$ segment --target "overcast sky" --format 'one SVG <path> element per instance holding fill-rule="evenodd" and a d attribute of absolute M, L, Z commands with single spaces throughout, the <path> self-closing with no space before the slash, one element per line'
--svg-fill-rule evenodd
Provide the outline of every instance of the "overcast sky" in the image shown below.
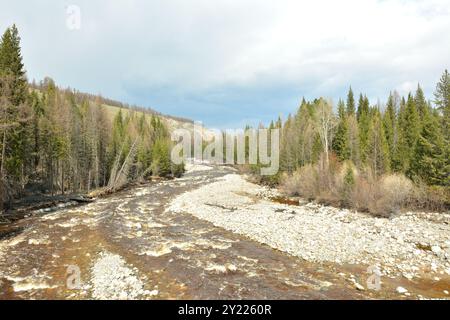
<path fill-rule="evenodd" d="M 13 23 L 17 24 L 22 40 L 23 54 L 29 79 L 40 80 L 49 75 L 60 85 L 102 95 L 128 103 L 151 107 L 164 113 L 188 117 L 219 128 L 241 127 L 246 123 L 268 122 L 280 114 L 284 116 L 296 110 L 302 97 L 310 99 L 321 96 L 336 99 L 345 96 L 350 83 L 356 93 L 362 91 L 368 95 L 372 102 L 385 101 L 390 90 L 396 89 L 402 94 L 415 89 L 419 81 L 423 87 L 427 96 L 431 98 L 437 81 L 445 68 L 450 68 L 450 0 L 317 0 L 313 1 L 287 0 L 82 0 L 66 1 L 56 0 L 0 0 L 0 31 Z M 79 6 L 81 12 L 80 29 L 73 28 L 74 15 L 67 12 L 71 5 Z"/>

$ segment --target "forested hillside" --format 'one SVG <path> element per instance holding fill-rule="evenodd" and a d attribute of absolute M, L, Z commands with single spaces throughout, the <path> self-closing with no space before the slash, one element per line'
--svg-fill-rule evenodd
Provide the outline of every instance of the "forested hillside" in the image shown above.
<path fill-rule="evenodd" d="M 427 100 L 420 86 L 406 97 L 402 97 L 395 91 L 390 94 L 385 105 L 380 104 L 371 106 L 366 95 L 361 94 L 357 98 L 350 87 L 346 100 L 339 100 L 336 107 L 328 100 L 322 98 L 311 101 L 302 100 L 300 107 L 294 115 L 290 115 L 283 124 L 280 119 L 269 127 L 280 128 L 282 132 L 280 158 L 281 171 L 276 177 L 261 177 L 265 182 L 280 183 L 288 194 L 299 195 L 324 202 L 348 206 L 377 213 L 388 213 L 406 204 L 416 207 L 442 208 L 442 204 L 449 204 L 450 168 L 450 75 L 446 69 L 436 87 L 434 98 Z"/>
<path fill-rule="evenodd" d="M 371 105 L 365 94 L 355 95 L 351 87 L 345 100 L 339 100 L 336 106 L 330 101 L 323 98 L 307 101 L 303 99 L 298 110 L 284 122 L 280 119 L 271 123 L 269 128 L 281 128 L 280 172 L 276 176 L 260 177 L 265 182 L 279 184 L 290 194 L 370 211 L 383 212 L 401 207 L 406 201 L 420 207 L 449 202 L 450 170 L 450 74 L 445 70 L 431 99 L 426 98 L 420 85 L 405 98 L 394 91 L 388 96 L 386 104 Z M 172 164 L 170 158 L 171 143 L 169 133 L 179 123 L 189 123 L 184 119 L 164 116 L 152 110 L 129 106 L 113 100 L 68 89 L 58 88 L 52 79 L 47 78 L 38 83 L 28 84 L 21 54 L 20 39 L 16 26 L 12 26 L 5 31 L 0 42 L 0 206 L 8 205 L 14 199 L 26 194 L 40 193 L 57 194 L 87 192 L 100 187 L 113 191 L 132 181 L 143 179 L 151 175 L 168 176 L 179 175 L 184 168 Z M 386 200 L 387 195 L 393 199 Z"/>
<path fill-rule="evenodd" d="M 8 205 L 11 200 L 27 193 L 49 193 L 88 192 L 94 188 L 104 187 L 112 191 L 131 181 L 144 178 L 150 175 L 168 176 L 181 174 L 183 167 L 171 165 L 169 131 L 161 116 L 153 112 L 122 105 L 110 100 L 82 93 L 69 89 L 61 89 L 56 86 L 53 80 L 48 78 L 38 84 L 29 85 L 26 76 L 21 54 L 20 39 L 17 28 L 13 25 L 4 32 L 0 45 L 0 143 L 1 151 L 0 176 L 0 206 Z"/>

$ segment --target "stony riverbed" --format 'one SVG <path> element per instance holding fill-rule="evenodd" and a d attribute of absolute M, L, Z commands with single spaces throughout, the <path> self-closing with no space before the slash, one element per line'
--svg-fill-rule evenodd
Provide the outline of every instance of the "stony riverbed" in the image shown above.
<path fill-rule="evenodd" d="M 360 214 L 310 204 L 302 206 L 289 206 L 275 203 L 267 199 L 272 191 L 247 182 L 231 168 L 196 165 L 183 178 L 155 183 L 121 192 L 77 208 L 67 208 L 22 220 L 13 226 L 17 231 L 0 241 L 0 299 L 302 299 L 447 298 L 450 281 L 448 274 L 448 216 L 433 214 L 406 214 L 390 220 L 373 218 Z M 371 288 L 368 281 L 374 277 L 368 270 L 375 263 L 381 270 L 379 288 Z M 78 286 L 68 285 L 79 275 Z"/>
<path fill-rule="evenodd" d="M 221 180 L 177 197 L 167 209 L 172 212 L 189 212 L 197 217 L 211 222 L 215 225 L 246 236 L 252 239 L 311 262 L 331 262 L 341 264 L 355 264 L 376 265 L 380 270 L 382 275 L 395 277 L 403 276 L 409 279 L 432 273 L 437 279 L 443 275 L 450 276 L 450 215 L 446 213 L 417 213 L 409 212 L 397 215 L 389 219 L 373 217 L 367 214 L 310 203 L 297 206 L 284 205 L 270 201 L 273 191 L 246 181 L 240 174 L 225 175 Z"/>

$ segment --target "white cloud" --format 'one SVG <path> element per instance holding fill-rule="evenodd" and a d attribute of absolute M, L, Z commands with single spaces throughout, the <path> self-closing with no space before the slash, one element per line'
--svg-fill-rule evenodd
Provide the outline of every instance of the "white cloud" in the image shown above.
<path fill-rule="evenodd" d="M 197 102 L 204 95 L 212 105 L 239 109 L 239 100 L 230 90 L 244 92 L 246 106 L 251 105 L 252 97 L 269 93 L 273 96 L 278 88 L 287 94 L 286 98 L 276 95 L 280 103 L 268 96 L 266 106 L 276 117 L 280 111 L 293 110 L 296 106 L 287 107 L 294 95 L 312 97 L 321 95 L 336 98 L 345 95 L 346 88 L 351 84 L 356 91 L 365 91 L 375 103 L 377 98 L 385 99 L 388 91 L 396 88 L 403 91 L 415 88 L 419 80 L 429 96 L 444 68 L 449 68 L 450 44 L 447 38 L 450 31 L 450 4 L 448 0 L 363 0 L 322 0 L 310 1 L 288 0 L 267 1 L 263 0 L 157 0 L 147 1 L 129 0 L 101 1 L 73 0 L 82 11 L 82 27 L 80 31 L 69 31 L 65 26 L 65 4 L 55 0 L 33 1 L 0 0 L 2 9 L 0 13 L 0 29 L 14 22 L 18 23 L 24 42 L 24 54 L 30 77 L 41 78 L 47 74 L 66 85 L 144 104 L 155 104 L 156 108 L 176 111 L 174 104 L 186 102 L 193 96 Z M 180 107 L 180 114 L 190 114 Z M 251 117 L 251 110 L 242 117 Z M 163 99 L 152 99 L 159 94 Z M 265 101 L 255 100 L 260 105 Z"/>

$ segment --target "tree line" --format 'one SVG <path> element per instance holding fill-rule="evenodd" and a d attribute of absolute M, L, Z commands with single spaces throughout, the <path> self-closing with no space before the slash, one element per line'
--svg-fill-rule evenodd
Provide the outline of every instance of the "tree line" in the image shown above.
<path fill-rule="evenodd" d="M 390 93 L 386 104 L 371 105 L 367 96 L 361 93 L 356 98 L 351 86 L 345 99 L 340 99 L 335 107 L 330 100 L 320 98 L 308 101 L 303 98 L 296 113 L 288 116 L 284 123 L 280 118 L 270 123 L 269 129 L 277 128 L 281 130 L 280 153 L 280 172 L 273 176 L 258 176 L 260 165 L 247 168 L 259 182 L 279 186 L 289 195 L 297 195 L 329 204 L 351 207 L 379 214 L 386 214 L 404 207 L 440 210 L 448 208 L 450 203 L 450 76 L 446 69 L 438 83 L 432 100 L 427 100 L 420 85 L 405 97 L 400 96 L 396 91 Z"/>
<path fill-rule="evenodd" d="M 123 109 L 130 109 L 152 115 L 155 115 L 159 117 L 169 118 L 180 122 L 189 123 L 193 123 L 193 121 L 189 119 L 181 117 L 170 115 L 164 114 L 153 109 L 148 107 L 141 107 L 136 105 L 132 105 L 115 100 L 99 95 L 90 94 L 90 93 L 81 92 L 75 89 L 68 88 L 64 90 L 72 91 L 75 95 L 77 103 L 81 103 L 84 100 L 98 101 L 97 102 L 105 105 L 112 106 Z M 45 82 L 41 82 L 37 83 L 34 79 L 29 85 L 29 88 L 34 89 L 41 91 L 44 87 Z"/>
<path fill-rule="evenodd" d="M 181 174 L 184 167 L 173 165 L 170 160 L 171 141 L 167 127 L 158 115 L 121 107 L 115 114 L 105 105 L 106 99 L 88 95 L 69 89 L 64 90 L 57 87 L 52 79 L 46 78 L 38 84 L 30 85 L 27 80 L 21 53 L 20 40 L 17 28 L 14 24 L 4 32 L 0 42 L 0 148 L 1 152 L 0 171 L 0 206 L 9 205 L 12 200 L 28 193 L 69 193 L 88 192 L 93 189 L 102 187 L 109 191 L 113 191 L 134 180 L 146 178 L 150 175 L 168 176 Z"/>
<path fill-rule="evenodd" d="M 318 162 L 322 153 L 327 160 L 333 153 L 340 162 L 350 161 L 358 168 L 369 168 L 376 177 L 389 173 L 402 173 L 414 181 L 422 181 L 429 185 L 450 186 L 450 141 L 449 130 L 450 108 L 450 76 L 446 69 L 437 86 L 434 102 L 437 107 L 433 108 L 431 102 L 426 100 L 422 88 L 418 85 L 417 90 L 406 97 L 402 97 L 395 91 L 389 94 L 386 106 L 376 105 L 371 106 L 366 95 L 360 94 L 357 102 L 350 86 L 346 101 L 340 99 L 337 104 L 337 112 L 335 113 L 331 102 L 322 98 L 310 102 L 303 99 L 297 113 L 289 116 L 282 127 L 281 160 L 282 170 L 290 173 L 305 165 Z"/>

